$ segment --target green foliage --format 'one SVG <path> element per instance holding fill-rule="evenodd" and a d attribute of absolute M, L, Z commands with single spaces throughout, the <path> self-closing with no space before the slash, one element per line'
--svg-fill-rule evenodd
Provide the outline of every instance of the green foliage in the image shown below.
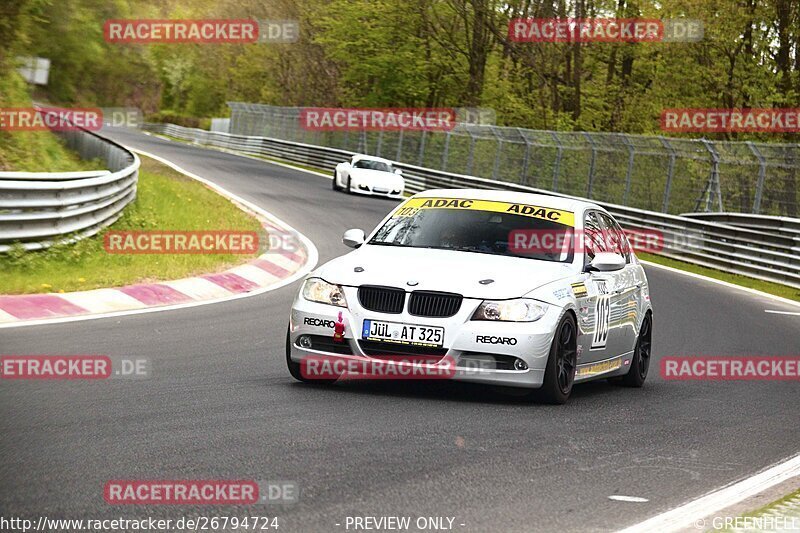
<path fill-rule="evenodd" d="M 210 129 L 211 120 L 208 118 L 199 118 L 185 114 L 181 114 L 170 110 L 163 110 L 156 113 L 149 114 L 144 117 L 146 121 L 160 123 L 169 123 L 191 128 Z"/>
<path fill-rule="evenodd" d="M 8 131 L 0 130 L 0 171 L 18 171 L 45 172 L 89 170 L 103 169 L 102 161 L 83 161 L 74 153 L 68 150 L 57 136 L 48 131 Z M 0 68 L 0 108 L 13 107 L 31 107 L 31 100 L 24 82 L 16 72 Z"/>
<path fill-rule="evenodd" d="M 343 106 L 482 106 L 495 108 L 499 124 L 546 129 L 659 133 L 661 109 L 679 107 L 798 107 L 800 99 L 800 4 L 791 0 L 565 0 L 298 0 L 217 2 L 210 0 L 15 0 L 0 25 L 0 37 L 7 36 L 14 52 L 49 57 L 53 62 L 47 97 L 57 103 L 138 106 L 148 113 L 167 108 L 180 116 L 210 117 L 227 114 L 226 101 L 237 100 L 282 105 Z M 138 45 L 106 43 L 102 35 L 103 22 L 110 18 L 227 18 L 294 19 L 300 21 L 301 39 L 293 44 L 162 44 Z M 507 38 L 508 21 L 517 17 L 576 17 L 580 5 L 586 17 L 692 18 L 704 21 L 705 39 L 696 43 L 517 43 Z M 738 138 L 775 138 L 749 134 Z"/>

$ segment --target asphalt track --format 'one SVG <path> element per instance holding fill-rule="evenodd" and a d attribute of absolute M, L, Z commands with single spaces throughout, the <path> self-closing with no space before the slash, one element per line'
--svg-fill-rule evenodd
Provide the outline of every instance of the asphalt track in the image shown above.
<path fill-rule="evenodd" d="M 411 383 L 351 384 L 322 387 L 294 383 L 285 367 L 283 346 L 289 308 L 298 283 L 259 296 L 187 309 L 70 323 L 0 330 L 0 354 L 96 354 L 151 358 L 154 377 L 141 381 L 64 382 L 0 381 L 0 514 L 4 516 L 80 518 L 278 515 L 282 531 L 344 531 L 345 516 L 450 516 L 457 531 L 605 531 L 631 525 L 766 467 L 800 451 L 800 398 L 797 382 L 675 382 L 660 379 L 657 361 L 667 355 L 797 355 L 800 345 L 800 317 L 765 313 L 766 309 L 798 311 L 785 304 L 655 268 L 647 268 L 655 310 L 654 363 L 647 385 L 641 390 L 618 389 L 602 382 L 578 386 L 567 406 L 546 406 L 526 403 L 481 387 L 454 383 Z M 318 246 L 321 262 L 347 252 L 339 238 L 350 227 L 371 228 L 394 204 L 332 192 L 330 180 L 277 165 L 117 130 L 111 136 L 128 145 L 160 155 L 261 206 L 307 235 Z M 302 488 L 301 502 L 290 506 L 194 507 L 106 505 L 102 488 L 109 479 L 220 479 L 295 480 Z M 608 500 L 614 494 L 647 497 L 647 504 Z"/>

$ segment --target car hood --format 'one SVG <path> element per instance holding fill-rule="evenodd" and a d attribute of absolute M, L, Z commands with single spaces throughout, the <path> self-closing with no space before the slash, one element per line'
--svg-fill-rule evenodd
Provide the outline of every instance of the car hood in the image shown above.
<path fill-rule="evenodd" d="M 543 285 L 572 275 L 572 268 L 570 264 L 543 261 L 527 258 L 521 258 L 445 250 L 371 245 L 364 245 L 359 249 L 331 261 L 320 267 L 312 274 L 332 283 L 351 286 L 370 285 L 392 286 L 409 290 L 424 290 L 459 293 L 469 298 L 490 299 L 504 299 L 520 297 Z M 355 269 L 364 269 L 360 273 Z M 490 284 L 484 280 L 493 280 Z"/>
<path fill-rule="evenodd" d="M 402 177 L 394 173 L 368 169 L 353 168 L 350 172 L 351 177 L 354 179 L 365 180 L 373 183 L 398 184 L 402 182 Z"/>

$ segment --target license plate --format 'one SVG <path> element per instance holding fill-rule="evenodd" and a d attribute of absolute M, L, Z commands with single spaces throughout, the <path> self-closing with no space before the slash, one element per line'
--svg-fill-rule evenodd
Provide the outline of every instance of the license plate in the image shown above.
<path fill-rule="evenodd" d="M 363 320 L 362 339 L 428 347 L 442 347 L 444 338 L 444 327 L 413 325 L 371 320 Z"/>

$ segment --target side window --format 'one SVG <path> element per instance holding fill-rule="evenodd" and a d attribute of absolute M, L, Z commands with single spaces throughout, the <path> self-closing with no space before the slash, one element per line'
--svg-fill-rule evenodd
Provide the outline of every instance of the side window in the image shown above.
<path fill-rule="evenodd" d="M 628 264 L 630 261 L 630 248 L 629 243 L 625 234 L 616 222 L 609 216 L 603 213 L 599 213 L 605 235 L 605 240 L 610 251 L 622 255 Z"/>
<path fill-rule="evenodd" d="M 584 244 L 587 263 L 592 261 L 597 253 L 607 251 L 602 234 L 602 228 L 596 212 L 591 211 L 586 214 L 584 222 Z"/>

